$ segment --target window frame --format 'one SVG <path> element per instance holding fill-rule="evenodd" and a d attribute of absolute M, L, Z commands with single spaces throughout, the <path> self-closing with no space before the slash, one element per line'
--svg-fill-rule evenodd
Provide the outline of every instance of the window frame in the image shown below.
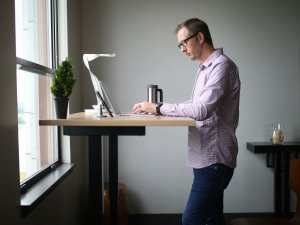
<path fill-rule="evenodd" d="M 34 174 L 20 183 L 20 189 L 21 193 L 25 193 L 28 189 L 38 182 L 48 174 L 57 168 L 61 163 L 61 128 L 57 127 L 58 152 L 57 151 L 58 156 L 58 159 L 46 167 L 38 171 Z M 39 76 L 49 76 L 49 74 L 53 76 L 55 74 L 55 70 L 36 63 L 17 57 L 16 60 L 17 66 L 18 64 L 18 69 L 37 74 Z"/>
<path fill-rule="evenodd" d="M 59 56 L 58 55 L 58 13 L 57 0 L 50 0 L 50 7 L 51 35 L 52 68 L 47 67 L 31 61 L 18 57 L 16 57 L 16 61 L 17 69 L 22 70 L 33 73 L 39 76 L 54 76 L 58 63 Z M 58 134 L 57 140 L 58 150 L 57 155 L 58 153 L 58 159 L 47 166 L 39 170 L 35 173 L 20 183 L 20 188 L 21 194 L 26 193 L 29 189 L 40 181 L 57 168 L 62 164 L 61 159 L 61 128 L 57 126 L 57 136 Z"/>
<path fill-rule="evenodd" d="M 22 217 L 25 217 L 42 201 L 62 182 L 71 174 L 75 165 L 74 163 L 64 163 L 62 160 L 62 128 L 57 125 L 57 151 L 57 160 L 53 162 L 49 165 L 41 169 L 36 173 L 26 179 L 22 182 L 20 182 L 20 206 Z M 51 28 L 52 60 L 52 68 L 47 67 L 22 58 L 16 57 L 16 63 L 17 69 L 27 71 L 35 74 L 42 75 L 50 76 L 54 75 L 56 69 L 59 63 L 58 38 L 58 0 L 50 0 L 50 14 Z"/>

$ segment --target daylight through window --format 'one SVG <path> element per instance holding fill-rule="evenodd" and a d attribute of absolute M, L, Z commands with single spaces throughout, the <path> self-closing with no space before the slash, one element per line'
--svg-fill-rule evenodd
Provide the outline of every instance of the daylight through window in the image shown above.
<path fill-rule="evenodd" d="M 48 118 L 53 116 L 53 102 L 50 90 L 52 80 L 53 66 L 53 56 L 53 26 L 52 22 L 53 10 L 52 0 L 15 0 L 16 44 L 17 68 L 17 85 L 18 107 L 18 124 L 19 146 L 19 153 L 20 183 L 24 182 L 59 160 L 58 147 L 58 136 L 56 127 L 43 127 L 39 126 L 39 119 L 44 118 Z"/>

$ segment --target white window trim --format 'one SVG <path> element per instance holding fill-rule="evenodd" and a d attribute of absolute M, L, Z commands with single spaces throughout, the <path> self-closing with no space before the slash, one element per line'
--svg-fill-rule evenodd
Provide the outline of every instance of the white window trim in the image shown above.
<path fill-rule="evenodd" d="M 58 8 L 58 41 L 59 45 L 58 46 L 59 58 L 59 62 L 63 61 L 67 56 L 68 58 L 68 36 L 67 9 L 67 0 L 59 0 L 58 2 L 57 0 Z M 61 134 L 61 159 L 62 163 L 71 163 L 70 138 L 69 136 L 65 136 Z"/>

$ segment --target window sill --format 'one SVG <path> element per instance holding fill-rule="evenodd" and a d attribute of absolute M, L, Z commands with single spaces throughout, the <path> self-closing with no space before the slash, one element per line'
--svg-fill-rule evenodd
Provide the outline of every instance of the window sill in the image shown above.
<path fill-rule="evenodd" d="M 21 204 L 22 216 L 24 217 L 46 197 L 58 184 L 64 180 L 66 176 L 70 174 L 75 166 L 75 164 L 61 164 L 54 170 L 37 183 L 31 187 L 24 193 L 21 194 Z"/>

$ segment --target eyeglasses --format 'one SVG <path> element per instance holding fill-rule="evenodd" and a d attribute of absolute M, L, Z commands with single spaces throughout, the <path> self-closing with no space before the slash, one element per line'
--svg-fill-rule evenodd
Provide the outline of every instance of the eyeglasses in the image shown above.
<path fill-rule="evenodd" d="M 189 46 L 188 45 L 187 41 L 192 38 L 198 35 L 199 32 L 187 38 L 180 42 L 177 46 L 180 50 L 182 46 L 185 47 Z"/>

